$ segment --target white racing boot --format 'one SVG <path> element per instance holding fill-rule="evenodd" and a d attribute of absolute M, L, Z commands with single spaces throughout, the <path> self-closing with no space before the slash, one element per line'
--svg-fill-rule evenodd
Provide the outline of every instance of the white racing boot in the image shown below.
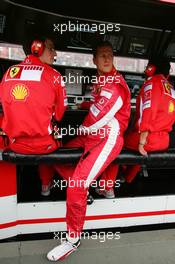
<path fill-rule="evenodd" d="M 73 243 L 67 240 L 62 243 L 58 246 L 52 249 L 47 255 L 48 260 L 52 261 L 56 261 L 61 260 L 68 256 L 70 254 L 74 252 L 80 245 L 80 239 L 78 238 L 76 239 L 69 239 L 73 241 L 77 241 Z"/>

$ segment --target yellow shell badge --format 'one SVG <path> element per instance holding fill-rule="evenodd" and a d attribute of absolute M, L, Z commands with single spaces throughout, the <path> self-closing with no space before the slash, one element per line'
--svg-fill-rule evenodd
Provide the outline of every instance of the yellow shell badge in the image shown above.
<path fill-rule="evenodd" d="M 18 73 L 20 69 L 20 67 L 14 67 L 10 69 L 10 73 L 9 74 L 11 78 L 14 78 Z"/>
<path fill-rule="evenodd" d="M 175 108 L 174 103 L 172 101 L 169 103 L 169 107 L 168 112 L 170 113 L 174 112 Z"/>
<path fill-rule="evenodd" d="M 23 84 L 16 84 L 13 88 L 11 92 L 11 93 L 15 100 L 24 101 L 28 95 L 29 94 L 28 92 L 28 88 Z"/>

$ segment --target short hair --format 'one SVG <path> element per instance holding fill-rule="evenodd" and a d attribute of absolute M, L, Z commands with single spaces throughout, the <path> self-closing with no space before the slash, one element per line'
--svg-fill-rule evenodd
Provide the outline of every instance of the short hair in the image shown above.
<path fill-rule="evenodd" d="M 170 67 L 170 62 L 168 58 L 166 57 L 161 57 L 157 56 L 157 57 L 150 58 L 148 64 L 151 64 L 156 66 L 155 74 L 162 74 L 166 76 L 169 74 L 170 69 L 171 65 Z"/>
<path fill-rule="evenodd" d="M 98 48 L 105 47 L 110 47 L 113 53 L 113 48 L 112 44 L 108 41 L 100 41 L 97 43 L 96 44 L 93 48 L 93 56 L 96 57 L 97 52 Z"/>
<path fill-rule="evenodd" d="M 26 39 L 23 43 L 23 49 L 26 56 L 30 54 L 31 54 L 31 46 L 33 41 L 35 40 L 39 40 L 44 43 L 47 39 L 49 39 L 53 41 L 53 38 L 48 35 L 46 36 L 38 34 L 36 34 L 31 37 Z"/>

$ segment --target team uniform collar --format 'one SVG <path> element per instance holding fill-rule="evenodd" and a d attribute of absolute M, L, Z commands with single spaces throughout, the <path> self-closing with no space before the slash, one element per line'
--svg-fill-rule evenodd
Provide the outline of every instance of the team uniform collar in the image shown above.
<path fill-rule="evenodd" d="M 100 86 L 104 86 L 104 83 L 105 85 L 108 81 L 108 78 L 111 83 L 111 78 L 114 78 L 118 73 L 114 66 L 113 66 L 112 70 L 110 72 L 102 74 L 102 75 L 97 74 L 97 81 L 96 85 Z"/>
<path fill-rule="evenodd" d="M 32 55 L 29 55 L 25 58 L 23 62 L 27 64 L 43 64 L 38 57 L 35 56 L 31 54 Z"/>
<path fill-rule="evenodd" d="M 115 78 L 115 77 L 118 73 L 114 66 L 113 66 L 112 70 L 110 72 L 106 73 L 105 73 L 102 75 L 97 74 L 96 77 L 96 83 L 93 84 L 93 87 L 92 92 L 93 96 L 95 96 L 100 93 L 101 90 L 103 86 L 107 84 L 109 80 L 110 84 L 111 83 L 111 79 L 113 78 Z M 108 79 L 109 77 L 110 79 Z"/>

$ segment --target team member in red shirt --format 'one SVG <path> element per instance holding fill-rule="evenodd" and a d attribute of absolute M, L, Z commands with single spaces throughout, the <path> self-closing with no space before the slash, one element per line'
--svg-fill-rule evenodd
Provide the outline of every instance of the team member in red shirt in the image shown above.
<path fill-rule="evenodd" d="M 130 114 L 130 93 L 128 87 L 123 78 L 116 70 L 113 65 L 113 50 L 111 44 L 108 42 L 102 42 L 96 49 L 94 53 L 94 63 L 97 67 L 98 74 L 96 88 L 96 95 L 94 98 L 94 102 L 91 106 L 88 114 L 80 127 L 80 135 L 67 144 L 68 147 L 84 147 L 84 152 L 75 169 L 73 170 L 67 166 L 66 168 L 62 166 L 56 166 L 58 173 L 64 177 L 71 178 L 71 185 L 68 183 L 67 194 L 67 208 L 66 219 L 68 232 L 67 241 L 50 251 L 47 256 L 49 260 L 54 261 L 61 259 L 71 253 L 79 246 L 81 234 L 85 220 L 88 188 L 91 183 L 100 176 L 100 175 L 117 156 L 121 151 L 123 144 L 123 133 L 127 126 Z M 106 78 L 100 78 L 101 76 Z"/>
<path fill-rule="evenodd" d="M 2 128 L 8 137 L 9 141 L 8 148 L 18 153 L 31 154 L 39 154 L 52 152 L 59 147 L 59 143 L 54 140 L 52 133 L 53 131 L 52 120 L 60 121 L 64 113 L 67 104 L 64 84 L 62 80 L 62 75 L 50 66 L 53 64 L 56 53 L 52 39 L 46 38 L 39 38 L 31 42 L 30 49 L 32 49 L 28 52 L 28 46 L 26 46 L 26 51 L 28 55 L 20 64 L 12 66 L 9 68 L 3 77 L 0 89 L 0 96 L 4 115 L 2 123 Z M 42 185 L 42 190 L 44 195 L 47 195 L 49 183 L 53 173 L 53 169 L 49 166 L 41 165 L 39 168 Z"/>
<path fill-rule="evenodd" d="M 136 107 L 135 124 L 133 129 L 126 135 L 125 142 L 125 147 L 133 150 L 137 150 L 143 155 L 147 155 L 148 152 L 157 151 L 162 151 L 167 149 L 169 145 L 169 134 L 175 121 L 175 91 L 173 87 L 168 80 L 170 67 L 170 64 L 168 60 L 164 58 L 155 58 L 150 60 L 147 67 L 145 71 L 147 78 L 142 86 L 136 102 Z M 128 167 L 124 174 L 126 180 L 129 184 L 135 177 L 140 170 L 139 164 L 134 166 L 128 166 Z"/>
<path fill-rule="evenodd" d="M 136 101 L 136 107 L 135 120 L 133 128 L 126 134 L 125 139 L 124 146 L 129 149 L 139 151 L 143 155 L 147 155 L 148 152 L 157 151 L 162 151 L 167 149 L 169 145 L 169 133 L 172 129 L 172 126 L 175 121 L 175 91 L 171 84 L 169 83 L 168 79 L 170 67 L 170 63 L 164 58 L 155 58 L 150 60 L 147 67 L 145 71 L 146 76 L 146 80 L 142 86 Z M 132 181 L 140 170 L 140 165 L 136 165 L 132 166 L 122 166 L 123 170 L 121 180 L 129 183 Z M 117 176 L 118 170 L 118 165 L 113 162 L 110 166 L 110 174 L 107 169 L 107 174 L 108 178 L 114 182 Z M 107 176 L 105 179 L 102 174 L 102 178 L 107 180 Z M 104 190 L 101 194 L 105 195 Z"/>

